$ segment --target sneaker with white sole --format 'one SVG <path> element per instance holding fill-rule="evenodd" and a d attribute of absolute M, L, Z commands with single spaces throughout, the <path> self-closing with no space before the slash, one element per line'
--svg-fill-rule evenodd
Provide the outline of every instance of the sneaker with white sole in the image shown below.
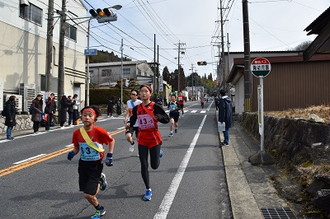
<path fill-rule="evenodd" d="M 133 144 L 129 146 L 129 152 L 134 152 L 134 150 L 135 144 Z"/>
<path fill-rule="evenodd" d="M 105 215 L 106 211 L 104 208 L 103 206 L 101 210 L 96 210 L 96 211 L 91 217 L 91 219 L 98 219 L 102 216 Z"/>
<path fill-rule="evenodd" d="M 107 185 L 106 176 L 104 173 L 101 173 L 101 176 L 99 181 L 100 185 L 100 190 L 103 191 L 106 189 L 108 184 Z"/>
<path fill-rule="evenodd" d="M 143 200 L 146 201 L 150 201 L 152 196 L 152 190 L 150 189 L 148 189 L 143 197 Z"/>
<path fill-rule="evenodd" d="M 173 135 L 173 133 L 171 131 L 168 136 L 168 137 L 172 137 Z"/>

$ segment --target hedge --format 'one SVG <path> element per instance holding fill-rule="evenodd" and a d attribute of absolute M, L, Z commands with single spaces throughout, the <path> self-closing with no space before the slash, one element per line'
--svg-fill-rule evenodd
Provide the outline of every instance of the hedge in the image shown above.
<path fill-rule="evenodd" d="M 116 100 L 121 97 L 121 92 L 120 88 L 108 88 L 106 89 L 90 89 L 89 96 L 90 101 L 90 105 L 102 105 L 107 104 L 110 98 L 114 96 L 114 100 Z M 130 90 L 132 89 L 123 89 L 123 96 L 124 102 L 125 104 L 130 97 Z"/>

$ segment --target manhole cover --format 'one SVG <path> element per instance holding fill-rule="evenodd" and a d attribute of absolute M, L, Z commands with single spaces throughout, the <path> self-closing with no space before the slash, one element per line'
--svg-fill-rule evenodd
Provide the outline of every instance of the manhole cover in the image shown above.
<path fill-rule="evenodd" d="M 261 211 L 265 219 L 297 219 L 297 218 L 292 212 L 289 208 L 261 208 Z"/>

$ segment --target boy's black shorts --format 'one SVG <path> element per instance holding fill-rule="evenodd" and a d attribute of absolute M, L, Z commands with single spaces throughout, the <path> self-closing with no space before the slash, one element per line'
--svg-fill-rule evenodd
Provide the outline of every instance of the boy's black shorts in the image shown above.
<path fill-rule="evenodd" d="M 126 130 L 125 135 L 128 133 L 131 133 L 132 137 L 135 131 L 135 136 L 139 135 L 138 134 L 138 127 L 130 127 L 130 128 Z"/>
<path fill-rule="evenodd" d="M 101 161 L 85 161 L 79 160 L 79 165 L 78 169 L 79 177 L 79 185 L 80 191 L 82 191 L 87 194 L 91 195 L 95 195 L 96 194 L 99 182 L 103 168 L 103 165 Z"/>
<path fill-rule="evenodd" d="M 172 113 L 170 111 L 169 116 L 169 117 L 174 119 L 174 122 L 178 122 L 179 116 L 180 115 L 179 112 L 176 112 Z"/>

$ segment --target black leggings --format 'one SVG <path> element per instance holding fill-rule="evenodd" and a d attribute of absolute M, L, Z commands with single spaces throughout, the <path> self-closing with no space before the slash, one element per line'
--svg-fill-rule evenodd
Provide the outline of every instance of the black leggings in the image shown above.
<path fill-rule="evenodd" d="M 141 171 L 142 177 L 146 187 L 146 189 L 150 189 L 149 179 L 148 162 L 148 154 L 150 150 L 150 159 L 151 167 L 152 169 L 156 169 L 159 167 L 160 161 L 160 149 L 161 145 L 158 145 L 154 147 L 150 148 L 147 147 L 142 145 L 138 145 L 139 155 L 139 157 L 141 165 Z"/>

